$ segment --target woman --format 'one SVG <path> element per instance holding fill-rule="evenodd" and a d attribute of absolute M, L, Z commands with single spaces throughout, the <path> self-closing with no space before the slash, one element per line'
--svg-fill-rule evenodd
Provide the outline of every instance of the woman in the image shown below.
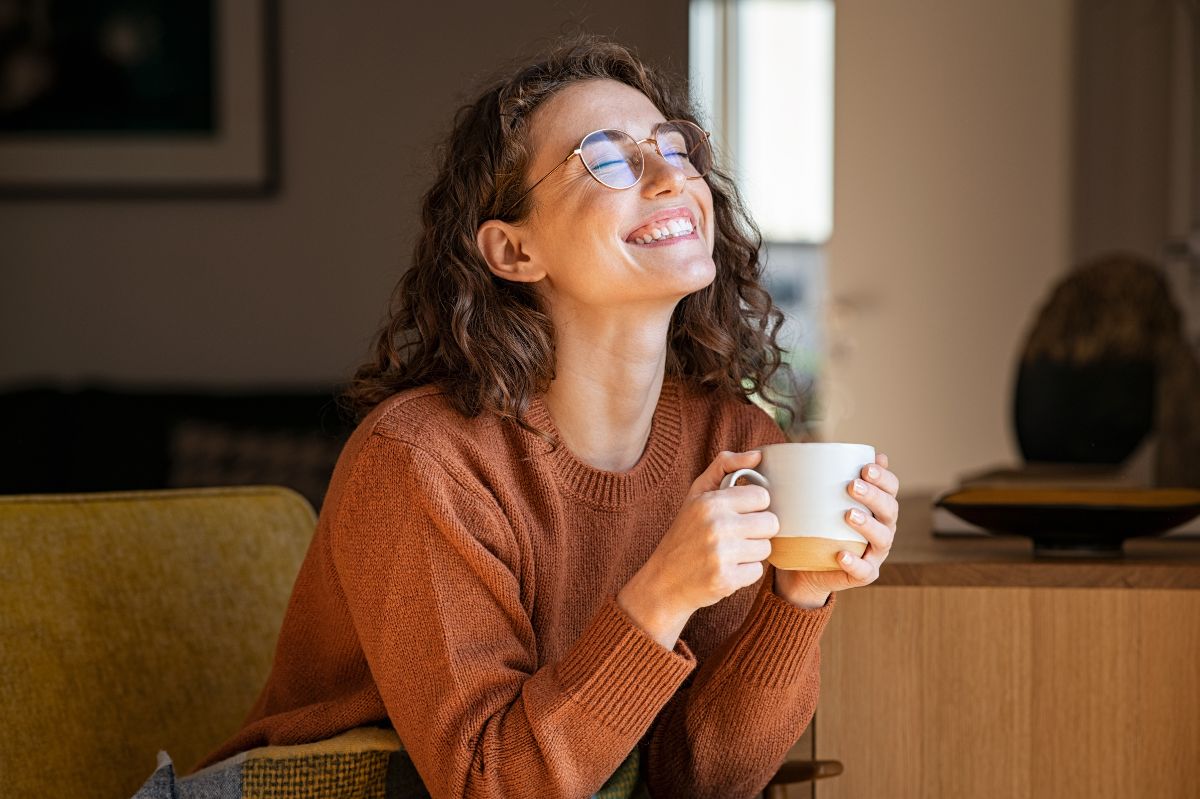
<path fill-rule="evenodd" d="M 748 401 L 781 365 L 775 334 L 781 317 L 759 285 L 758 240 L 729 180 L 712 170 L 708 140 L 682 97 L 619 45 L 591 39 L 570 44 L 490 90 L 459 113 L 423 211 L 424 231 L 372 360 L 359 370 L 348 397 L 365 415 L 339 460 L 285 620 L 271 677 L 242 731 L 208 759 L 210 763 L 256 745 L 312 742 L 360 725 L 393 724 L 432 796 L 590 796 L 630 757 L 653 796 L 750 796 L 760 791 L 812 717 L 818 693 L 818 639 L 831 611 L 834 592 L 872 582 L 893 541 L 898 483 L 884 456 L 863 471 L 864 502 L 876 517 L 853 523 L 871 542 L 863 558 L 847 557 L 839 573 L 799 573 L 763 569 L 777 525 L 765 491 L 752 485 L 716 491 L 723 474 L 759 463 L 758 445 L 785 440 L 770 416 Z"/>

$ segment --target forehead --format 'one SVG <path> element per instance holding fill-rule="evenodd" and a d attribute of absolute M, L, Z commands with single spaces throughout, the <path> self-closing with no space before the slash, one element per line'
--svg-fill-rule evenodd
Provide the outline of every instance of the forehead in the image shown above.
<path fill-rule="evenodd" d="M 575 83 L 558 92 L 535 111 L 531 118 L 531 136 L 535 162 L 544 158 L 555 159 L 577 146 L 581 138 L 591 131 L 608 128 L 620 129 L 639 139 L 649 136 L 652 126 L 664 120 L 663 115 L 644 94 L 630 86 L 609 79 L 592 79 Z"/>

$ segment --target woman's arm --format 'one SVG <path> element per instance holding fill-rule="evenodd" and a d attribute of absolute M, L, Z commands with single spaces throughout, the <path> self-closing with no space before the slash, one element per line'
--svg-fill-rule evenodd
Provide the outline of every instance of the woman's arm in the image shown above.
<path fill-rule="evenodd" d="M 721 797 L 725 799 L 757 796 L 811 720 L 818 699 L 820 655 L 818 641 L 835 604 L 832 595 L 825 606 L 814 610 L 799 608 L 772 592 L 773 569 L 768 569 L 750 610 L 741 626 L 706 660 L 689 686 L 677 692 L 655 723 L 646 749 L 645 768 L 653 797 Z"/>
<path fill-rule="evenodd" d="M 696 664 L 685 646 L 664 649 L 631 621 L 612 599 L 604 604 L 575 643 L 557 663 L 538 664 L 535 635 L 519 582 L 522 554 L 494 499 L 418 446 L 375 433 L 363 447 L 339 496 L 333 527 L 333 560 L 355 627 L 372 674 L 395 728 L 433 797 L 500 796 L 585 796 L 594 793 L 623 761 Z"/>
<path fill-rule="evenodd" d="M 796 592 L 786 597 L 773 590 L 776 570 L 768 566 L 747 613 L 745 601 L 727 600 L 707 611 L 714 614 L 708 625 L 729 630 L 728 636 L 705 660 L 688 686 L 679 691 L 655 722 L 645 748 L 645 768 L 653 797 L 726 797 L 753 796 L 760 792 L 811 720 L 819 694 L 819 638 L 833 609 L 834 599 L 829 593 Z M 734 430 L 721 439 L 724 446 L 753 447 L 786 442 L 787 438 L 771 416 L 756 407 L 744 407 Z"/>

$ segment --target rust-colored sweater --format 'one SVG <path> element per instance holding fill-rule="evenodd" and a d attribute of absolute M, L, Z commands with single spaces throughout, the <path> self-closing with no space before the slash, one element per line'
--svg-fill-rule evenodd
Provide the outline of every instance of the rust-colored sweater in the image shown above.
<path fill-rule="evenodd" d="M 772 576 L 694 614 L 672 652 L 654 641 L 618 608 L 614 596 L 649 557 L 672 522 L 691 483 L 722 449 L 740 451 L 785 439 L 769 416 L 753 405 L 694 391 L 668 377 L 657 405 L 646 450 L 634 469 L 624 473 L 602 471 L 492 415 L 464 419 L 433 386 L 406 391 L 382 403 L 358 427 L 339 458 L 315 534 L 291 596 L 269 680 L 241 730 L 201 766 L 257 746 L 308 743 L 365 724 L 393 724 L 433 797 L 582 797 L 594 794 L 640 742 L 642 769 L 653 797 L 749 797 L 761 790 L 811 719 L 818 695 L 819 639 L 833 606 L 804 611 L 770 592 Z M 535 426 L 556 434 L 552 419 L 539 397 L 526 416 Z"/>

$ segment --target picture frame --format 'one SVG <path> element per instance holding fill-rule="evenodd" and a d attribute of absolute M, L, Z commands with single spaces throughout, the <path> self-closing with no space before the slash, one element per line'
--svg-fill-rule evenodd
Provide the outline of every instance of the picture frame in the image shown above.
<path fill-rule="evenodd" d="M 8 53 L 0 48 L 0 58 L 12 58 L 16 47 L 35 68 L 43 60 L 42 95 L 22 106 L 12 101 L 15 91 L 36 84 L 37 69 L 26 68 L 24 80 L 0 87 L 0 98 L 10 102 L 0 106 L 0 199 L 71 198 L 140 199 L 266 197 L 277 193 L 280 186 L 278 0 L 210 0 L 206 4 L 134 3 L 124 0 L 96 0 L 82 6 L 70 0 L 48 0 L 29 6 L 43 13 L 9 38 Z M 202 25 L 182 17 L 200 12 Z M 81 51 L 93 59 L 80 69 Z M 21 71 L 10 69 L 4 74 L 21 76 Z"/>

